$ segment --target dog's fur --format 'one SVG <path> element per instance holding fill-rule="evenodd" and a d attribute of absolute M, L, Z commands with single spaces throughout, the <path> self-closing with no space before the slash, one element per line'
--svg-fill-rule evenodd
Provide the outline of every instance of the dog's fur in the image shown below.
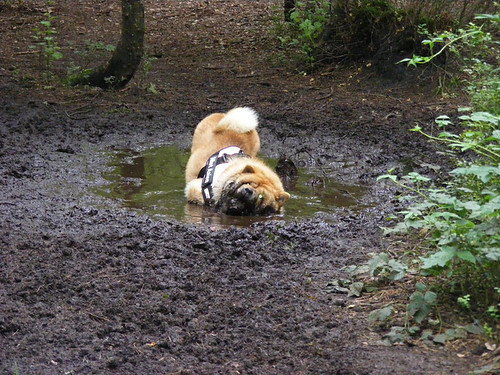
<path fill-rule="evenodd" d="M 210 156 L 222 149 L 231 146 L 236 146 L 242 149 L 248 157 L 231 157 L 226 168 L 212 185 L 213 191 L 213 206 L 225 213 L 235 215 L 242 215 L 265 214 L 278 212 L 290 196 L 284 189 L 279 176 L 260 160 L 256 156 L 260 148 L 260 140 L 257 132 L 258 118 L 256 112 L 246 106 L 233 109 L 225 114 L 220 113 L 212 114 L 201 121 L 195 129 L 190 157 L 186 167 L 186 182 L 185 195 L 190 203 L 204 204 L 202 192 L 202 178 L 198 177 L 199 172 L 205 165 Z"/>

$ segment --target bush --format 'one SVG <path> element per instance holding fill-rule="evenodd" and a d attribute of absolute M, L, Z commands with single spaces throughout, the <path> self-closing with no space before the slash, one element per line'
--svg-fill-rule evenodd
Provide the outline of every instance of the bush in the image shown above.
<path fill-rule="evenodd" d="M 277 35 L 283 45 L 297 49 L 299 57 L 304 62 L 310 67 L 314 66 L 315 62 L 314 52 L 320 47 L 320 38 L 328 21 L 330 12 L 329 1 L 323 0 L 312 1 L 310 0 L 305 2 L 297 1 L 294 9 L 290 14 L 290 20 L 288 23 L 288 27 L 284 33 L 281 27 L 282 35 Z"/>
<path fill-rule="evenodd" d="M 310 68 L 318 65 L 335 61 L 352 60 L 363 58 L 372 58 L 376 62 L 380 60 L 382 65 L 388 63 L 388 56 L 396 56 L 399 60 L 404 52 L 422 51 L 420 44 L 422 37 L 419 31 L 422 26 L 431 33 L 442 30 L 455 31 L 464 26 L 472 19 L 475 12 L 493 11 L 495 5 L 489 0 L 465 0 L 457 6 L 456 1 L 438 0 L 305 0 L 297 2 L 286 28 L 280 28 L 279 38 L 285 46 L 297 49 L 302 60 L 306 62 Z M 391 62 L 398 61 L 393 58 Z"/>
<path fill-rule="evenodd" d="M 436 136 L 428 134 L 419 126 L 411 130 L 445 146 L 453 153 L 457 165 L 449 174 L 449 181 L 436 181 L 414 172 L 400 178 L 391 173 L 378 178 L 389 179 L 411 192 L 403 200 L 413 202 L 402 214 L 404 219 L 393 228 L 387 229 L 385 233 L 413 233 L 424 236 L 419 253 L 419 269 L 421 276 L 437 276 L 442 294 L 455 294 L 455 299 L 472 311 L 485 322 L 484 329 L 487 334 L 498 339 L 496 332 L 500 323 L 499 307 L 500 295 L 497 287 L 500 283 L 500 103 L 497 99 L 500 69 L 492 67 L 485 59 L 491 59 L 491 53 L 498 62 L 498 44 L 491 35 L 478 26 L 472 24 L 456 33 L 439 34 L 423 42 L 430 47 L 431 56 L 415 56 L 405 61 L 414 65 L 428 63 L 448 49 L 461 58 L 465 70 L 471 77 L 468 88 L 473 108 L 461 110 L 470 113 L 460 116 L 460 126 L 456 127 L 447 115 L 437 117 L 436 121 L 442 132 Z M 498 17 L 483 15 L 479 19 L 489 19 L 495 29 L 500 25 Z M 433 50 L 437 43 L 442 44 L 438 51 Z"/>

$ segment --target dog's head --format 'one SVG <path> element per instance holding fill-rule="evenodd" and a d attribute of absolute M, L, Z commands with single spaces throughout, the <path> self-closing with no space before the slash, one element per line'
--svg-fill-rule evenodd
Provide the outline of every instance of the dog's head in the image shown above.
<path fill-rule="evenodd" d="M 262 163 L 255 161 L 248 162 L 244 159 L 235 166 L 231 168 L 225 173 L 217 190 L 214 187 L 214 196 L 217 208 L 222 212 L 231 215 L 266 215 L 279 212 L 281 208 L 290 197 L 289 193 L 285 192 L 278 176 L 268 167 Z"/>

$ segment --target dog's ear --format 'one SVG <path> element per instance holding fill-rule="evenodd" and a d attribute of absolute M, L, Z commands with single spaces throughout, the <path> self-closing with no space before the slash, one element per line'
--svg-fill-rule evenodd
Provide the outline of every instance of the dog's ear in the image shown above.
<path fill-rule="evenodd" d="M 243 173 L 249 173 L 247 174 L 255 173 L 255 171 L 254 167 L 250 165 L 246 165 L 242 172 Z"/>
<path fill-rule="evenodd" d="M 277 202 L 280 206 L 284 204 L 290 197 L 290 194 L 286 192 L 281 192 L 277 198 Z"/>

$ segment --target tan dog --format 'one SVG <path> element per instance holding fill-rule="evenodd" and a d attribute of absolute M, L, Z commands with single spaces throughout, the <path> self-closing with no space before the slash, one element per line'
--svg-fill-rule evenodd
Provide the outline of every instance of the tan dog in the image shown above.
<path fill-rule="evenodd" d="M 278 212 L 290 196 L 284 189 L 278 175 L 260 160 L 255 157 L 260 148 L 260 140 L 257 132 L 258 118 L 256 112 L 249 108 L 242 107 L 233 109 L 226 114 L 218 113 L 210 115 L 201 121 L 195 129 L 191 151 L 191 155 L 186 167 L 186 183 L 185 194 L 189 202 L 208 205 L 214 207 L 227 214 L 234 215 L 241 215 L 266 214 Z"/>

